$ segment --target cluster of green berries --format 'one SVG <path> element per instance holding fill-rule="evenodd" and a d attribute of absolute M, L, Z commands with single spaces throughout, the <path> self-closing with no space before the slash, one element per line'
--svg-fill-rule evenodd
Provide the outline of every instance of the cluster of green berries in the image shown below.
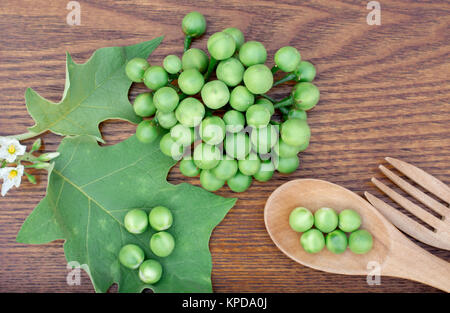
<path fill-rule="evenodd" d="M 150 66 L 146 60 L 137 58 L 129 61 L 126 67 L 126 73 L 133 82 L 143 82 L 151 91 L 138 95 L 134 102 L 134 111 L 141 117 L 155 117 L 141 121 L 136 130 L 136 136 L 142 143 L 151 143 L 162 134 L 160 149 L 165 154 L 179 161 L 181 174 L 190 177 L 200 175 L 200 183 L 206 190 L 216 191 L 226 183 L 234 192 L 243 192 L 251 185 L 253 178 L 259 181 L 268 181 L 276 170 L 286 174 L 294 172 L 299 166 L 298 153 L 305 150 L 309 144 L 311 134 L 307 121 L 306 111 L 312 109 L 319 102 L 319 89 L 311 83 L 316 73 L 314 66 L 310 63 L 302 60 L 299 52 L 296 48 L 288 46 L 279 49 L 274 56 L 275 65 L 271 69 L 266 65 L 267 51 L 262 43 L 255 41 L 245 41 L 243 33 L 239 29 L 231 27 L 210 36 L 207 42 L 207 53 L 200 49 L 189 47 L 192 39 L 201 36 L 206 30 L 206 20 L 199 12 L 191 12 L 185 16 L 182 22 L 182 29 L 186 36 L 184 52 L 181 59 L 175 55 L 168 55 L 163 62 L 163 66 Z M 288 80 L 298 81 L 288 97 L 277 102 L 266 94 L 275 85 Z M 274 83 L 273 74 L 279 70 L 287 73 L 285 77 Z M 271 120 L 277 108 L 281 111 L 284 119 L 280 122 Z M 209 80 L 214 71 L 217 79 Z"/>
<path fill-rule="evenodd" d="M 161 206 L 155 206 L 148 215 L 143 209 L 132 209 L 125 215 L 124 224 L 127 231 L 136 235 L 142 234 L 150 228 L 157 232 L 152 234 L 149 243 L 150 250 L 156 256 L 162 258 L 169 256 L 173 251 L 175 247 L 175 239 L 167 230 L 173 225 L 173 216 L 171 212 L 168 208 Z M 163 268 L 160 262 L 154 258 L 145 260 L 145 254 L 143 249 L 139 246 L 135 244 L 127 244 L 120 249 L 119 256 L 119 260 L 122 265 L 130 269 L 138 269 L 139 273 L 139 277 L 141 281 L 147 284 L 155 284 L 160 280 L 163 272 Z"/>
<path fill-rule="evenodd" d="M 355 254 L 363 254 L 368 252 L 372 249 L 373 243 L 373 239 L 371 234 L 367 230 L 359 229 L 361 225 L 361 217 L 356 211 L 347 209 L 342 211 L 338 214 L 332 208 L 320 208 L 313 214 L 307 209 L 303 207 L 297 207 L 290 213 L 289 220 L 290 227 L 295 231 L 303 233 L 300 238 L 300 242 L 304 250 L 309 253 L 318 253 L 326 246 L 329 251 L 335 254 L 340 254 L 346 251 L 347 247 Z M 347 239 L 346 233 L 350 233 Z"/>

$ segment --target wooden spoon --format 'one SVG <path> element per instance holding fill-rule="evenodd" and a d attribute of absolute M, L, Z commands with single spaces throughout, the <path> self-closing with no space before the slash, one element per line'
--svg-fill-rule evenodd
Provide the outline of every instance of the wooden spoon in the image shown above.
<path fill-rule="evenodd" d="M 368 275 L 373 268 L 367 266 L 371 261 L 379 264 L 382 275 L 404 278 L 416 281 L 450 292 L 450 264 L 422 249 L 411 241 L 389 222 L 373 207 L 365 200 L 353 192 L 335 184 L 320 180 L 312 179 L 299 179 L 285 183 L 274 191 L 266 202 L 264 215 L 267 231 L 278 248 L 294 261 L 321 271 L 350 275 Z M 317 254 L 310 254 L 304 251 L 300 244 L 300 234 L 292 230 L 289 225 L 289 215 L 292 210 L 299 206 L 308 208 L 313 212 L 322 207 L 332 208 L 339 212 L 344 209 L 351 209 L 357 211 L 362 217 L 362 228 L 367 230 L 373 235 L 374 241 L 373 248 L 369 253 L 361 255 L 354 254 L 349 250 L 339 255 L 329 252 L 326 248 Z"/>

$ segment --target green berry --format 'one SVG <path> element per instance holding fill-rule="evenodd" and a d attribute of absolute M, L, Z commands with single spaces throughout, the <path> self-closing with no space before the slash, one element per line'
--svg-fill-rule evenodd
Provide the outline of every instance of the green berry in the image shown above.
<path fill-rule="evenodd" d="M 178 124 L 171 128 L 170 133 L 173 140 L 175 142 L 186 147 L 194 142 L 195 136 L 194 129 L 192 128 L 187 127 L 181 124 Z"/>
<path fill-rule="evenodd" d="M 297 146 L 292 146 L 287 144 L 281 139 L 280 139 L 275 147 L 275 152 L 282 158 L 288 158 L 296 156 L 299 152 L 299 147 Z"/>
<path fill-rule="evenodd" d="M 137 269 L 141 264 L 144 260 L 145 256 L 144 252 L 139 246 L 132 244 L 128 244 L 124 246 L 120 249 L 119 256 L 119 260 L 122 265 L 130 269 Z"/>
<path fill-rule="evenodd" d="M 238 111 L 234 110 L 229 110 L 224 114 L 223 119 L 224 123 L 225 122 L 227 132 L 234 133 L 240 132 L 244 128 L 245 124 L 245 118 L 244 114 Z"/>
<path fill-rule="evenodd" d="M 222 81 L 218 80 L 214 80 L 209 82 L 204 85 L 201 91 L 201 96 L 204 104 L 209 108 L 214 109 L 218 109 L 224 106 L 228 103 L 230 97 L 230 93 L 227 86 Z"/>
<path fill-rule="evenodd" d="M 173 88 L 169 87 L 162 87 L 155 92 L 153 99 L 154 104 L 158 111 L 160 111 L 164 113 L 168 113 L 174 111 L 177 106 L 179 102 L 179 97 L 177 93 Z"/>
<path fill-rule="evenodd" d="M 151 66 L 146 70 L 144 74 L 144 78 L 143 82 L 149 89 L 156 90 L 164 86 L 168 83 L 168 75 L 166 71 L 160 66 Z"/>
<path fill-rule="evenodd" d="M 139 277 L 141 281 L 147 284 L 154 284 L 158 282 L 161 278 L 163 270 L 161 265 L 158 261 L 151 259 L 145 261 L 140 265 L 139 270 Z"/>
<path fill-rule="evenodd" d="M 288 119 L 291 119 L 295 118 L 305 120 L 307 119 L 307 115 L 306 111 L 297 109 L 291 109 L 288 113 Z"/>
<path fill-rule="evenodd" d="M 242 31 L 237 28 L 233 27 L 231 27 L 224 29 L 223 32 L 228 34 L 234 39 L 236 46 L 236 50 L 238 51 L 244 42 L 244 36 L 242 32 Z"/>
<path fill-rule="evenodd" d="M 311 135 L 310 129 L 306 121 L 307 120 L 293 119 L 289 119 L 281 124 L 281 137 L 284 142 L 289 145 L 298 147 L 301 146 L 307 142 L 309 142 Z"/>
<path fill-rule="evenodd" d="M 150 240 L 150 248 L 153 253 L 159 257 L 166 257 L 170 255 L 173 251 L 175 247 L 175 239 L 170 233 L 163 231 L 153 234 Z"/>
<path fill-rule="evenodd" d="M 175 112 L 176 118 L 182 125 L 189 127 L 193 127 L 198 126 L 201 122 L 205 114 L 205 109 L 202 103 L 198 100 L 192 97 L 188 97 L 181 101 L 177 108 Z"/>
<path fill-rule="evenodd" d="M 240 133 L 235 133 L 227 135 L 225 139 L 225 150 L 227 155 L 235 159 L 240 160 L 244 159 L 250 152 L 251 148 L 250 140 L 248 135 L 243 132 L 238 132 Z"/>
<path fill-rule="evenodd" d="M 240 172 L 245 175 L 250 176 L 254 175 L 255 174 L 260 170 L 261 166 L 261 161 L 258 156 L 254 153 L 250 153 L 248 156 L 243 159 L 239 160 L 238 161 L 238 167 Z"/>
<path fill-rule="evenodd" d="M 188 95 L 193 95 L 199 92 L 202 88 L 204 84 L 204 79 L 202 74 L 196 69 L 189 69 L 184 71 L 179 75 L 178 82 L 179 88 L 180 88 L 182 92 Z"/>
<path fill-rule="evenodd" d="M 306 111 L 311 109 L 318 103 L 320 96 L 319 90 L 316 86 L 311 83 L 307 82 L 300 82 L 293 88 L 292 95 L 295 103 L 295 107 L 298 109 L 304 110 Z"/>
<path fill-rule="evenodd" d="M 147 93 L 142 93 L 138 95 L 135 99 L 133 104 L 133 108 L 136 114 L 137 115 L 143 117 L 148 117 L 154 115 L 156 111 L 156 108 L 153 101 L 153 95 L 149 92 L 145 92 Z"/>
<path fill-rule="evenodd" d="M 285 174 L 289 174 L 293 172 L 298 168 L 299 164 L 299 160 L 297 156 L 293 156 L 293 157 L 284 158 L 280 157 L 278 160 L 278 165 L 277 163 L 276 169 L 281 173 Z"/>
<path fill-rule="evenodd" d="M 147 213 L 144 211 L 140 209 L 133 209 L 128 212 L 125 216 L 124 221 L 124 225 L 128 232 L 132 233 L 133 234 L 140 234 L 146 231 L 148 226 L 148 222 Z"/>
<path fill-rule="evenodd" d="M 173 223 L 173 216 L 170 210 L 167 208 L 163 206 L 155 206 L 150 212 L 148 217 L 149 223 L 152 228 L 157 231 L 162 231 L 167 229 L 171 227 Z"/>
<path fill-rule="evenodd" d="M 274 114 L 275 110 L 273 103 L 269 100 L 265 98 L 260 98 L 256 100 L 255 104 L 259 104 L 264 106 L 269 112 L 271 116 Z"/>
<path fill-rule="evenodd" d="M 282 71 L 287 72 L 293 72 L 297 68 L 300 63 L 301 59 L 301 56 L 299 52 L 296 48 L 290 46 L 286 46 L 281 48 L 275 53 L 274 59 L 275 63 Z"/>
<path fill-rule="evenodd" d="M 247 125 L 257 128 L 266 127 L 268 124 L 270 120 L 271 116 L 269 111 L 262 105 L 254 104 L 256 105 L 252 105 L 247 109 L 246 114 Z"/>
<path fill-rule="evenodd" d="M 254 102 L 254 96 L 246 87 L 242 86 L 236 86 L 232 91 L 230 95 L 230 99 L 229 101 L 232 108 L 236 110 L 241 112 L 245 112 Z"/>
<path fill-rule="evenodd" d="M 314 79 L 316 75 L 316 70 L 314 66 L 314 65 L 307 61 L 301 61 L 299 65 L 294 72 L 297 77 L 297 81 L 302 82 L 312 82 Z"/>
<path fill-rule="evenodd" d="M 348 242 L 346 234 L 340 230 L 335 230 L 327 234 L 326 239 L 326 243 L 327 249 L 331 252 L 335 254 L 340 254 L 346 251 L 348 244 Z"/>
<path fill-rule="evenodd" d="M 241 46 L 239 53 L 239 59 L 245 66 L 249 67 L 253 65 L 260 64 L 264 64 L 267 58 L 267 52 L 263 44 L 259 42 L 255 41 L 248 41 Z"/>
<path fill-rule="evenodd" d="M 332 209 L 330 208 L 321 208 L 316 211 L 314 215 L 315 221 L 315 227 L 321 231 L 325 233 L 327 233 L 331 232 L 337 228 L 338 224 L 338 216 L 336 212 Z"/>
<path fill-rule="evenodd" d="M 152 121 L 147 120 L 143 120 L 145 121 L 140 122 L 137 127 L 136 130 L 136 136 L 139 141 L 143 143 L 151 143 L 158 137 L 159 133 L 157 127 L 152 124 Z"/>
<path fill-rule="evenodd" d="M 238 171 L 235 176 L 227 180 L 227 184 L 232 191 L 235 192 L 243 192 L 247 190 L 250 186 L 252 182 L 252 177 L 250 176 L 245 175 Z"/>
<path fill-rule="evenodd" d="M 233 87 L 237 85 L 242 82 L 244 71 L 244 67 L 240 61 L 232 57 L 225 60 L 220 61 L 218 65 L 216 70 L 216 74 L 217 78 L 223 82 L 228 86 Z"/>
<path fill-rule="evenodd" d="M 205 52 L 203 50 L 195 48 L 191 48 L 185 52 L 184 53 L 182 57 L 182 69 L 184 70 L 195 69 L 202 73 L 207 69 L 209 63 L 209 59 Z"/>
<path fill-rule="evenodd" d="M 193 37 L 198 37 L 205 33 L 206 29 L 206 21 L 203 15 L 200 13 L 196 11 L 189 12 L 191 13 L 186 14 L 182 21 L 182 29 L 184 33 L 188 36 Z"/>
<path fill-rule="evenodd" d="M 352 232 L 357 230 L 361 225 L 361 216 L 356 211 L 348 209 L 344 210 L 339 213 L 339 227 L 342 231 L 347 232 Z"/>
<path fill-rule="evenodd" d="M 125 71 L 127 76 L 131 81 L 136 82 L 143 82 L 145 70 L 146 71 L 150 66 L 146 59 L 140 58 L 134 58 L 129 61 L 128 62 L 125 68 Z"/>
<path fill-rule="evenodd" d="M 270 152 L 273 146 L 275 146 L 278 140 L 278 132 L 276 126 L 268 124 L 267 127 L 258 128 L 254 128 L 251 133 L 250 138 L 252 145 L 254 150 L 261 154 L 266 154 Z"/>
<path fill-rule="evenodd" d="M 217 32 L 211 36 L 208 40 L 207 45 L 208 50 L 211 56 L 217 60 L 223 60 L 231 57 L 234 53 L 236 49 L 236 45 L 235 41 L 232 36 L 227 33 L 223 32 Z"/>
<path fill-rule="evenodd" d="M 194 177 L 198 175 L 199 175 L 201 170 L 197 167 L 192 159 L 188 159 L 184 158 L 180 163 L 179 166 L 180 172 L 185 176 L 190 177 Z"/>
<path fill-rule="evenodd" d="M 175 74 L 179 72 L 181 70 L 182 66 L 182 62 L 178 56 L 174 55 L 169 55 L 165 57 L 163 61 L 163 68 L 170 74 Z"/>
<path fill-rule="evenodd" d="M 200 131 L 200 136 L 205 143 L 212 145 L 216 145 L 220 143 L 224 140 L 225 134 L 225 123 L 220 117 L 216 116 L 211 116 L 206 118 L 201 122 Z"/>
<path fill-rule="evenodd" d="M 349 247 L 352 252 L 356 254 L 363 254 L 369 252 L 372 248 L 373 244 L 373 240 L 372 236 L 368 231 L 364 230 L 359 230 L 352 232 L 349 237 Z"/>
<path fill-rule="evenodd" d="M 256 64 L 258 65 L 253 65 L 249 67 L 245 70 L 243 79 L 244 83 L 248 90 L 254 94 L 263 94 L 267 92 L 272 88 L 273 82 L 273 75 L 270 69 L 266 66 L 262 64 Z"/>
<path fill-rule="evenodd" d="M 200 176 L 200 182 L 202 186 L 205 190 L 212 191 L 210 192 L 216 191 L 222 187 L 225 183 L 225 180 L 220 179 L 215 176 L 210 170 L 202 170 Z"/>
<path fill-rule="evenodd" d="M 314 217 L 312 213 L 307 209 L 303 207 L 298 207 L 291 211 L 291 212 L 289 216 L 289 222 L 291 229 L 292 229 L 297 232 L 305 232 L 309 230 L 314 224 Z"/>
<path fill-rule="evenodd" d="M 238 165 L 237 161 L 232 158 L 228 156 L 224 156 L 217 166 L 213 169 L 211 171 L 217 178 L 223 180 L 227 180 L 234 176 L 237 173 L 238 169 Z"/>
<path fill-rule="evenodd" d="M 174 113 L 175 112 L 170 112 L 166 113 L 159 111 L 157 111 L 156 116 L 156 118 L 160 126 L 165 129 L 170 129 L 177 124 L 177 119 Z"/>
<path fill-rule="evenodd" d="M 253 175 L 253 176 L 256 180 L 261 182 L 265 182 L 271 179 L 274 173 L 275 168 L 271 160 L 265 160 L 261 162 L 261 166 L 258 172 Z"/>
<path fill-rule="evenodd" d="M 217 166 L 220 161 L 222 157 L 221 151 L 215 146 L 204 143 L 199 143 L 194 149 L 193 157 L 195 165 L 201 169 L 212 169 Z"/>
<path fill-rule="evenodd" d="M 325 245 L 325 241 L 324 236 L 321 231 L 320 231 L 316 229 L 309 229 L 309 230 L 303 233 L 300 238 L 300 242 L 304 250 L 308 253 L 317 253 L 321 251 L 324 247 Z"/>
<path fill-rule="evenodd" d="M 181 145 L 173 141 L 173 140 L 170 135 L 170 133 L 167 133 L 161 138 L 160 143 L 160 148 L 161 152 L 167 156 L 171 157 L 175 160 L 179 160 L 182 156 L 184 152 L 184 146 Z"/>

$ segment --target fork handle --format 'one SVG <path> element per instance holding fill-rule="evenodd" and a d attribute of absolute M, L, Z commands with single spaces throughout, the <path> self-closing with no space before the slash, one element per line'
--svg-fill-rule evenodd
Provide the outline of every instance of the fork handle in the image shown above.
<path fill-rule="evenodd" d="M 395 243 L 391 250 L 394 254 L 390 255 L 383 268 L 383 274 L 396 277 L 417 281 L 434 287 L 442 290 L 448 293 L 450 292 L 450 264 L 442 259 L 437 257 L 418 246 L 408 239 L 406 237 L 405 240 L 401 240 Z"/>

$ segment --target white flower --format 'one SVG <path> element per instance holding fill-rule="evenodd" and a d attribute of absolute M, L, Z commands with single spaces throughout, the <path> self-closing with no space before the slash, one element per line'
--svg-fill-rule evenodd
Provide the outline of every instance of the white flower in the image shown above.
<path fill-rule="evenodd" d="M 3 183 L 1 191 L 1 196 L 5 196 L 9 189 L 11 189 L 13 186 L 18 187 L 20 186 L 22 176 L 24 171 L 24 165 L 20 165 L 16 167 L 9 167 L 1 168 L 0 171 L 0 178 L 4 179 L 3 180 Z"/>
<path fill-rule="evenodd" d="M 0 137 L 0 159 L 4 159 L 8 162 L 10 163 L 15 161 L 16 157 L 24 154 L 26 150 L 26 146 L 21 145 L 17 139 L 12 138 Z"/>

